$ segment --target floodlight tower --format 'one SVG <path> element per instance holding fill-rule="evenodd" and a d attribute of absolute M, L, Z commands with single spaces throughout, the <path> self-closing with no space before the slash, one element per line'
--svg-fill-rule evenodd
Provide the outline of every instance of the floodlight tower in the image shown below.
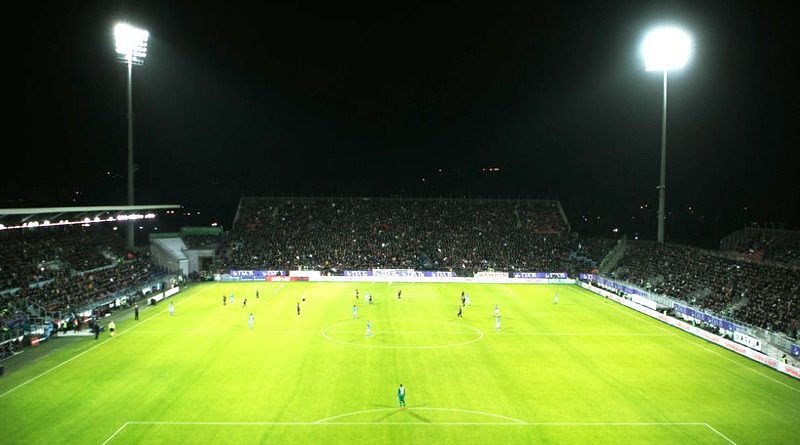
<path fill-rule="evenodd" d="M 149 36 L 148 31 L 134 27 L 125 23 L 117 23 L 114 28 L 114 33 L 116 52 L 120 61 L 127 64 L 128 137 L 128 190 L 127 199 L 129 207 L 134 205 L 134 180 L 133 157 L 133 119 L 132 96 L 132 65 L 143 65 L 147 50 L 147 43 Z M 127 248 L 134 248 L 134 223 L 129 223 L 127 233 Z"/>
<path fill-rule="evenodd" d="M 663 244 L 664 240 L 665 208 L 666 147 L 667 85 L 667 74 L 669 70 L 681 69 L 687 64 L 692 52 L 692 39 L 685 31 L 675 27 L 659 27 L 649 32 L 643 42 L 641 49 L 647 71 L 663 71 L 663 96 L 661 158 L 658 219 L 658 242 Z"/>

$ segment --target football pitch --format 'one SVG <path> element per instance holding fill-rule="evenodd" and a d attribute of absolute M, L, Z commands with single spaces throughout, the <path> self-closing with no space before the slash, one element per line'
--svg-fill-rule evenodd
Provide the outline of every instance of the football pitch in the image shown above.
<path fill-rule="evenodd" d="M 375 445 L 392 443 L 591 444 L 788 444 L 800 442 L 800 382 L 572 285 L 324 283 L 258 283 L 196 284 L 172 298 L 176 315 L 169 316 L 166 302 L 142 310 L 139 322 L 129 317 L 117 323 L 118 335 L 76 341 L 0 377 L 0 444 L 250 444 L 359 443 Z M 463 318 L 456 317 L 462 289 L 470 295 L 471 305 L 463 309 Z M 406 409 L 398 407 L 397 392 L 400 383 L 406 388 Z M 495 330 L 494 304 L 500 309 L 501 330 Z M 373 293 L 373 305 L 363 301 L 366 292 Z M 221 302 L 233 292 L 234 304 Z M 250 313 L 254 318 L 252 330 L 247 324 Z M 373 334 L 365 335 L 368 320 Z"/>

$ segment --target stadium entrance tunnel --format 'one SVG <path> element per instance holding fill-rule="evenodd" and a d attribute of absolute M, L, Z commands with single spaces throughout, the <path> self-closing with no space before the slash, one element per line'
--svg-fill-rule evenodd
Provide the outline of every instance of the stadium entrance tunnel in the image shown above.
<path fill-rule="evenodd" d="M 334 343 L 369 348 L 402 349 L 424 349 L 445 348 L 469 345 L 483 339 L 484 333 L 478 329 L 461 323 L 451 322 L 416 320 L 371 320 L 372 331 L 370 336 L 367 336 L 366 329 L 367 320 L 354 320 L 333 325 L 324 329 L 321 334 L 324 338 Z"/>

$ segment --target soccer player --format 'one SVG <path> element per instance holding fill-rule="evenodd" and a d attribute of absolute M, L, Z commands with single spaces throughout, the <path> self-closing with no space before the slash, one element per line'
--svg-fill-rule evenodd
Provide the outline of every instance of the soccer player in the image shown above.
<path fill-rule="evenodd" d="M 494 310 L 494 314 L 495 318 L 499 316 L 500 312 L 498 304 L 496 304 Z"/>
<path fill-rule="evenodd" d="M 175 313 L 174 306 L 171 301 L 168 306 L 168 309 L 170 316 L 174 316 Z"/>
<path fill-rule="evenodd" d="M 135 320 L 139 320 L 139 307 L 137 302 L 134 306 L 134 314 Z"/>
<path fill-rule="evenodd" d="M 227 299 L 225 295 L 223 293 L 222 299 L 223 305 L 224 307 L 227 303 Z"/>
<path fill-rule="evenodd" d="M 296 307 L 297 314 L 298 318 L 300 315 L 300 310 L 301 312 L 300 304 L 298 301 Z"/>
<path fill-rule="evenodd" d="M 397 297 L 398 300 L 401 299 L 402 290 L 398 288 Z"/>
<path fill-rule="evenodd" d="M 400 384 L 400 385 L 397 392 L 397 396 L 399 403 L 400 408 L 405 408 L 405 399 L 406 391 L 402 384 Z"/>
<path fill-rule="evenodd" d="M 465 306 L 470 305 L 470 298 L 468 292 L 465 296 L 465 300 L 464 304 Z"/>
<path fill-rule="evenodd" d="M 258 300 L 260 296 L 259 295 L 259 291 L 257 288 L 256 293 L 256 297 Z"/>
<path fill-rule="evenodd" d="M 369 294 L 369 296 L 368 301 L 371 306 L 373 303 L 373 298 L 372 294 Z"/>
<path fill-rule="evenodd" d="M 355 290 L 355 299 L 358 300 L 359 296 L 359 292 L 357 288 Z"/>
<path fill-rule="evenodd" d="M 246 308 L 247 306 L 247 299 L 246 296 L 243 300 L 243 304 L 242 308 Z"/>
<path fill-rule="evenodd" d="M 495 331 L 499 332 L 500 330 L 501 332 L 501 319 L 499 315 L 495 317 Z"/>
<path fill-rule="evenodd" d="M 109 322 L 108 327 L 110 333 L 113 338 L 115 335 L 115 323 L 113 320 Z"/>
<path fill-rule="evenodd" d="M 459 318 L 463 318 L 462 313 L 462 306 L 460 305 L 459 304 L 457 316 Z"/>
<path fill-rule="evenodd" d="M 230 304 L 233 305 L 235 301 L 234 296 L 234 295 L 232 292 L 230 295 Z"/>
<path fill-rule="evenodd" d="M 556 291 L 554 298 L 553 305 L 558 304 L 558 294 Z"/>
<path fill-rule="evenodd" d="M 372 336 L 372 333 L 371 322 L 368 320 L 366 327 L 366 337 L 368 337 L 368 338 Z"/>
<path fill-rule="evenodd" d="M 249 316 L 248 321 L 248 325 L 250 330 L 252 331 L 253 329 L 254 319 L 254 315 L 251 313 Z"/>
<path fill-rule="evenodd" d="M 356 320 L 358 317 L 358 309 L 356 305 L 353 305 L 352 314 L 353 319 Z"/>

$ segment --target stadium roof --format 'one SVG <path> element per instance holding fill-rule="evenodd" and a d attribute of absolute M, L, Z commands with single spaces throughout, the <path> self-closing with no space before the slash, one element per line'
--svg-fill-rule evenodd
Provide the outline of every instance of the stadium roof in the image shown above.
<path fill-rule="evenodd" d="M 182 207 L 176 204 L 163 205 L 108 206 L 66 207 L 0 209 L 0 230 L 78 224 L 85 224 L 101 222 L 125 221 L 155 218 L 154 210 L 177 209 Z"/>

